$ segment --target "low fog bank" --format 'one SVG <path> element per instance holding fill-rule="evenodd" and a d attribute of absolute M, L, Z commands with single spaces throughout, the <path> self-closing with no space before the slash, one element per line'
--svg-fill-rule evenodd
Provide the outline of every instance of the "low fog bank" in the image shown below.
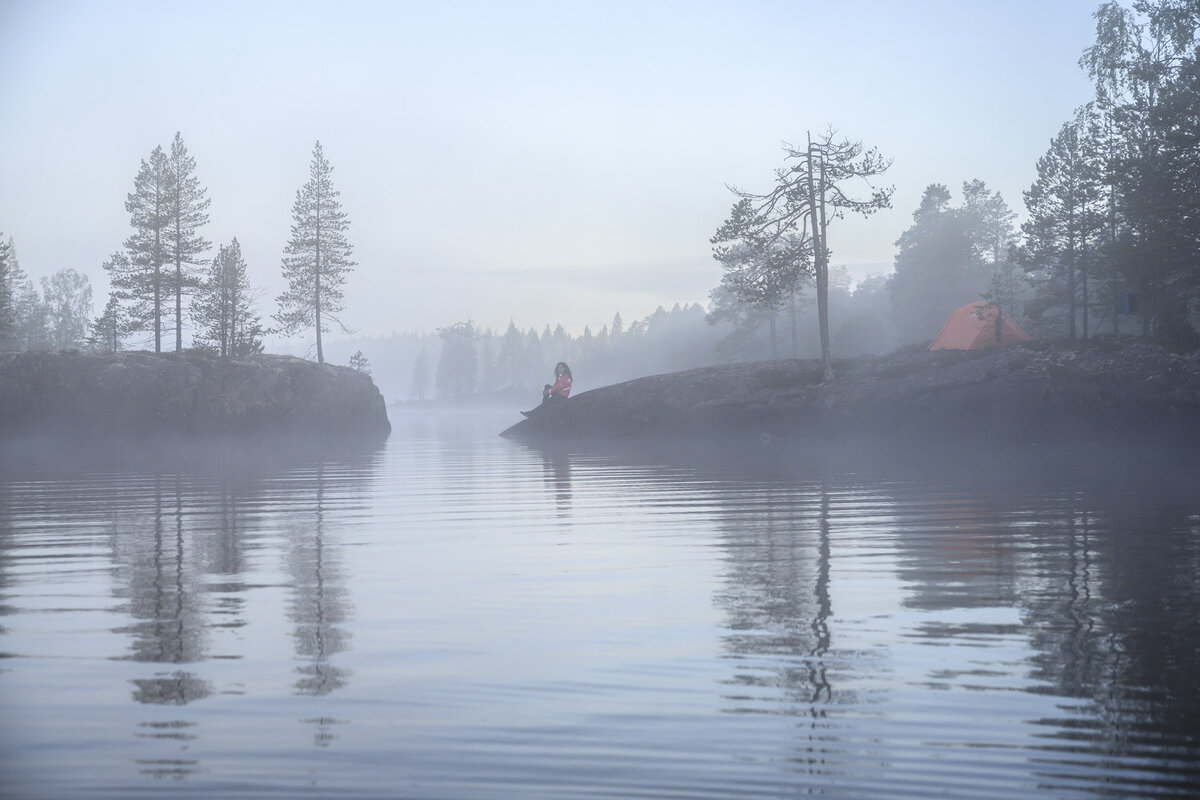
<path fill-rule="evenodd" d="M 386 447 L 386 438 L 376 435 L 325 434 L 315 431 L 310 433 L 281 434 L 269 433 L 206 436 L 165 434 L 139 437 L 112 435 L 82 437 L 51 433 L 26 433 L 0 437 L 0 481 L 38 476 L 66 477 L 97 473 L 124 472 L 155 474 L 187 474 L 220 478 L 250 479 L 327 463 L 369 463 Z"/>

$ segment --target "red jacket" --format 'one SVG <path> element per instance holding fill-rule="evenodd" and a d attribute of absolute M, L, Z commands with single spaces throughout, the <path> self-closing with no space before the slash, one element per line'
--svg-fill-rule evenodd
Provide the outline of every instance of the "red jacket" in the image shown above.
<path fill-rule="evenodd" d="M 546 393 L 547 397 L 556 394 L 561 396 L 565 399 L 569 396 L 572 384 L 572 380 L 569 375 L 563 374 L 557 378 L 556 382 L 550 388 Z"/>

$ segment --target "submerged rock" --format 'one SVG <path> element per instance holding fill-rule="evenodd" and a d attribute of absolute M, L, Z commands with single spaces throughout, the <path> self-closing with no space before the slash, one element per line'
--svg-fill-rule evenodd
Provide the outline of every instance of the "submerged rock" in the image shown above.
<path fill-rule="evenodd" d="M 720 366 L 647 377 L 583 393 L 564 403 L 548 406 L 502 433 L 506 437 L 530 440 L 608 439 L 663 435 L 710 435 L 799 436 L 836 439 L 855 436 L 953 441 L 1049 441 L 1144 438 L 1164 439 L 1190 446 L 1200 445 L 1200 361 L 1145 343 L 1111 343 L 1074 348 L 1036 343 L 984 352 L 914 351 L 835 361 L 835 381 L 824 383 L 820 362 L 796 360 Z"/>
<path fill-rule="evenodd" d="M 351 368 L 317 363 L 293 357 L 270 355 L 224 358 L 202 353 L 160 354 L 141 352 L 94 354 L 72 352 L 29 352 L 0 354 L 0 434 L 55 433 L 78 435 L 257 433 L 384 434 L 390 430 L 384 399 L 370 377 Z"/>

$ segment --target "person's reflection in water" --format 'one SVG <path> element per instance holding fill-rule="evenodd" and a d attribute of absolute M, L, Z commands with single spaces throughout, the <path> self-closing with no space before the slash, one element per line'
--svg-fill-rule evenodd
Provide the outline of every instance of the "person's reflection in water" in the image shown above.
<path fill-rule="evenodd" d="M 557 517 L 566 518 L 571 515 L 572 505 L 571 467 L 569 455 L 565 451 L 555 450 L 542 450 L 545 480 L 548 487 L 552 488 L 555 494 L 557 509 Z"/>

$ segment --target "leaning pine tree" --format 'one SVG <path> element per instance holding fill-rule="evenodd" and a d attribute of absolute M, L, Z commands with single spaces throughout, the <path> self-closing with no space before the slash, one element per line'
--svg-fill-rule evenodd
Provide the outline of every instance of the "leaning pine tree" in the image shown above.
<path fill-rule="evenodd" d="M 274 317 L 283 333 L 292 334 L 311 328 L 315 329 L 318 363 L 324 363 L 322 339 L 328 319 L 334 322 L 344 331 L 348 331 L 335 315 L 343 310 L 343 287 L 347 274 L 355 264 L 350 258 L 352 248 L 345 236 L 349 221 L 338 200 L 340 193 L 333 188 L 330 176 L 332 169 L 318 141 L 314 148 L 309 180 L 297 193 L 294 205 L 291 238 L 285 248 L 282 263 L 283 274 L 288 283 L 288 289 L 278 297 L 279 311 Z"/>

